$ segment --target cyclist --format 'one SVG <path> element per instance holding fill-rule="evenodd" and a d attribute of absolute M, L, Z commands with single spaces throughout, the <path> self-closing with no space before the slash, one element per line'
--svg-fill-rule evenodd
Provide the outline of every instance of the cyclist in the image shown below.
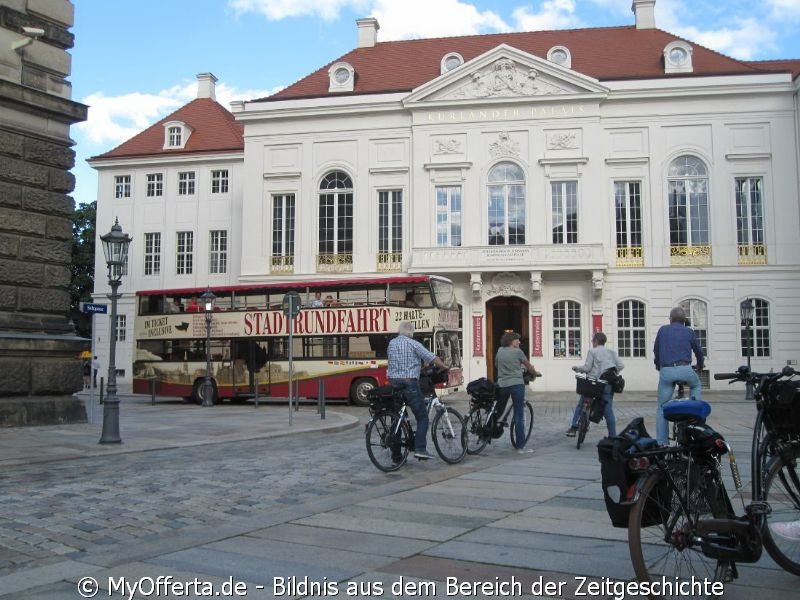
<path fill-rule="evenodd" d="M 394 387 L 403 391 L 407 403 L 415 416 L 417 424 L 415 436 L 415 447 L 414 456 L 421 460 L 427 460 L 434 457 L 426 451 L 426 443 L 428 431 L 428 415 L 424 399 L 419 382 L 420 373 L 422 364 L 434 363 L 438 368 L 445 369 L 446 366 L 442 360 L 419 342 L 413 339 L 415 328 L 412 322 L 404 322 L 399 325 L 398 336 L 389 342 L 387 350 L 388 365 L 387 374 L 390 384 Z"/>
<path fill-rule="evenodd" d="M 696 368 L 698 372 L 703 369 L 704 357 L 702 349 L 695 333 L 686 323 L 687 319 L 683 308 L 675 307 L 670 312 L 670 323 L 661 327 L 657 334 L 654 345 L 654 362 L 659 375 L 657 395 L 658 403 L 656 418 L 656 437 L 659 444 L 668 445 L 668 426 L 663 414 L 663 405 L 672 399 L 674 382 L 685 381 L 689 384 L 691 397 L 696 400 L 701 400 L 701 383 L 697 373 L 691 367 L 693 352 L 697 362 Z"/>
<path fill-rule="evenodd" d="M 584 365 L 576 365 L 571 368 L 577 372 L 586 373 L 590 376 L 601 380 L 603 375 L 608 369 L 614 369 L 618 372 L 624 368 L 624 364 L 616 352 L 605 347 L 608 338 L 603 332 L 599 331 L 592 336 L 592 347 L 587 353 L 587 357 Z M 605 402 L 604 416 L 608 431 L 608 437 L 616 437 L 616 422 L 613 410 L 613 390 L 610 384 L 606 383 L 601 397 Z M 566 432 L 566 437 L 575 437 L 580 413 L 584 403 L 583 397 L 579 396 L 570 427 Z"/>
<path fill-rule="evenodd" d="M 525 388 L 523 373 L 520 367 L 524 367 L 530 374 L 536 377 L 541 375 L 528 360 L 524 353 L 520 348 L 521 335 L 510 330 L 502 336 L 495 360 L 495 364 L 497 368 L 497 384 L 499 388 L 497 392 L 497 415 L 503 415 L 509 396 L 512 398 L 514 414 L 514 423 L 516 428 L 515 439 L 522 445 L 517 448 L 518 453 L 530 453 L 534 450 L 524 448 L 526 438 L 524 412 L 525 400 L 524 396 Z"/>

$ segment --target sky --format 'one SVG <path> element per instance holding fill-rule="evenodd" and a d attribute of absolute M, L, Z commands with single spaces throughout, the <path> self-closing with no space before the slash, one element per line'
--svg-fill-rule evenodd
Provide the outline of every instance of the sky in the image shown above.
<path fill-rule="evenodd" d="M 262 0 L 75 0 L 72 59 L 72 100 L 88 105 L 88 121 L 73 126 L 70 133 L 76 144 L 76 186 L 73 196 L 77 204 L 93 202 L 97 197 L 97 175 L 85 160 L 110 150 L 195 98 L 198 73 L 212 72 L 217 78 L 216 100 L 228 109 L 231 101 L 265 97 L 337 59 L 357 46 L 356 18 L 375 17 L 379 23 L 378 41 L 506 32 L 634 25 L 631 0 Z M 656 0 L 655 11 L 656 26 L 690 41 L 742 60 L 800 59 L 800 0 Z"/>

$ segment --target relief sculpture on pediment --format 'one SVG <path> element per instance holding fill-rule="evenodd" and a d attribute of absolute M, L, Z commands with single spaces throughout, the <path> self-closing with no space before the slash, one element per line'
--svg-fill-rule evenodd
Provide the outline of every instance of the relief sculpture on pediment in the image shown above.
<path fill-rule="evenodd" d="M 450 96 L 454 98 L 482 98 L 550 95 L 568 93 L 568 90 L 540 79 L 537 70 L 530 68 L 524 68 L 508 58 L 501 58 L 493 63 L 489 68 L 473 73 L 469 82 L 458 89 Z"/>
<path fill-rule="evenodd" d="M 489 285 L 484 287 L 485 293 L 485 297 L 489 299 L 496 296 L 519 296 L 524 298 L 528 297 L 524 289 L 523 282 L 517 274 L 510 272 L 501 272 L 493 277 Z"/>

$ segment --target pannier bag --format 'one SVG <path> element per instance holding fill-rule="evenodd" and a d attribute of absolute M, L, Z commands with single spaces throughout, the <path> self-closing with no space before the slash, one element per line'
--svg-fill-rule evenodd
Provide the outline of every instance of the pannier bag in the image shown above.
<path fill-rule="evenodd" d="M 667 402 L 663 406 L 663 415 L 668 421 L 675 422 L 679 422 L 686 421 L 694 423 L 705 423 L 706 417 L 711 413 L 711 405 L 702 400 L 672 400 Z"/>
<path fill-rule="evenodd" d="M 380 386 L 369 391 L 367 395 L 369 400 L 371 413 L 381 410 L 399 410 L 402 401 L 402 397 L 401 393 L 391 386 Z"/>
<path fill-rule="evenodd" d="M 637 499 L 637 481 L 640 475 L 631 471 L 628 461 L 635 452 L 655 447 L 658 443 L 650 437 L 644 425 L 643 418 L 637 417 L 616 437 L 602 439 L 597 446 L 601 470 L 603 493 L 607 512 L 614 527 L 627 528 L 631 508 Z M 666 517 L 663 510 L 655 504 L 644 508 L 643 525 L 648 526 L 663 522 Z M 667 500 L 670 493 L 667 485 L 656 493 L 662 496 L 661 500 Z M 669 502 L 659 502 L 660 506 L 669 506 Z"/>
<path fill-rule="evenodd" d="M 777 432 L 784 435 L 800 435 L 800 380 L 784 380 L 773 384 L 767 392 L 766 412 Z"/>
<path fill-rule="evenodd" d="M 607 403 L 604 399 L 600 398 L 593 398 L 590 408 L 589 420 L 594 423 L 599 423 L 604 417 L 605 408 Z"/>
<path fill-rule="evenodd" d="M 581 396 L 587 396 L 593 398 L 600 398 L 605 388 L 605 383 L 594 378 L 583 375 L 576 375 L 576 393 Z"/>
<path fill-rule="evenodd" d="M 475 402 L 483 406 L 491 405 L 495 398 L 497 388 L 495 384 L 484 377 L 468 382 L 466 390 Z"/>

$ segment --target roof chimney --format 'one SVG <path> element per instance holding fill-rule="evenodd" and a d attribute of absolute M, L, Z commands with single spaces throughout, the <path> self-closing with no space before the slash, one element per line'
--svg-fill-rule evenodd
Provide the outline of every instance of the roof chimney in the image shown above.
<path fill-rule="evenodd" d="M 215 94 L 215 83 L 219 80 L 211 73 L 201 73 L 196 75 L 198 82 L 197 98 L 209 98 L 216 101 Z"/>
<path fill-rule="evenodd" d="M 359 19 L 356 21 L 358 28 L 358 48 L 374 47 L 377 42 L 377 32 L 380 27 L 376 18 L 367 18 Z"/>
<path fill-rule="evenodd" d="M 635 21 L 636 29 L 652 29 L 656 28 L 654 10 L 656 0 L 633 0 L 631 8 L 635 16 Z"/>

